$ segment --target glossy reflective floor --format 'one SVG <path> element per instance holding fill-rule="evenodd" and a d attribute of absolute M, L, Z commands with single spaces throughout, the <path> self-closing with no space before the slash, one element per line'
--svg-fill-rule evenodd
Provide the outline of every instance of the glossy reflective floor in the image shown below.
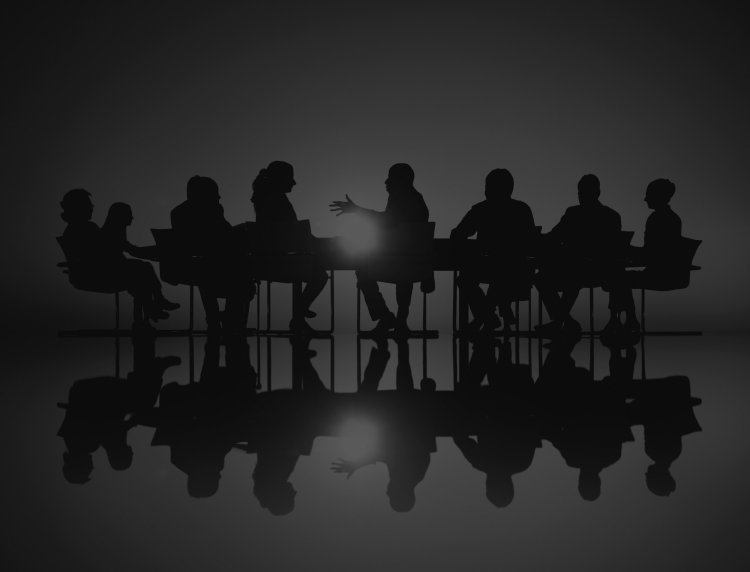
<path fill-rule="evenodd" d="M 153 344 L 111 339 L 6 339 L 5 379 L 2 390 L 5 448 L 11 452 L 3 471 L 3 558 L 12 570 L 298 570 L 545 570 L 748 570 L 748 483 L 750 479 L 750 398 L 748 338 L 736 336 L 652 337 L 628 351 L 612 352 L 595 340 L 540 349 L 535 341 L 457 346 L 450 337 L 383 344 L 339 334 L 332 340 L 313 340 L 308 347 L 283 338 L 242 340 L 216 346 L 201 338 L 157 338 Z"/>

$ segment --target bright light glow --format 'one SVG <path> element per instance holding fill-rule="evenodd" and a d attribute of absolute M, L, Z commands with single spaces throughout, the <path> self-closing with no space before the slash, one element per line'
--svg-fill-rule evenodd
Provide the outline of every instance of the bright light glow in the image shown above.
<path fill-rule="evenodd" d="M 376 224 L 368 217 L 356 214 L 351 214 L 344 217 L 342 232 L 343 247 L 348 254 L 353 255 L 363 255 L 371 252 L 377 248 L 378 244 L 378 229 Z"/>
<path fill-rule="evenodd" d="M 368 419 L 361 417 L 350 417 L 341 426 L 340 434 L 342 438 L 340 457 L 353 461 L 369 458 L 376 454 L 379 444 L 379 428 L 375 423 Z"/>

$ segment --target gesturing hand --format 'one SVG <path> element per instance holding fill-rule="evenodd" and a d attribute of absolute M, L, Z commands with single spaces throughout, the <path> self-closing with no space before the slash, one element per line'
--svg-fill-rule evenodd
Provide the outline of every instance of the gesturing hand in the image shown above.
<path fill-rule="evenodd" d="M 340 458 L 331 464 L 331 470 L 335 473 L 344 473 L 347 475 L 347 479 L 359 468 L 357 464 L 351 461 L 345 460 Z"/>
<path fill-rule="evenodd" d="M 334 201 L 329 204 L 330 210 L 337 213 L 336 216 L 340 216 L 341 214 L 345 214 L 354 212 L 358 207 L 350 198 L 347 193 L 347 195 L 345 195 L 346 199 L 345 201 Z"/>

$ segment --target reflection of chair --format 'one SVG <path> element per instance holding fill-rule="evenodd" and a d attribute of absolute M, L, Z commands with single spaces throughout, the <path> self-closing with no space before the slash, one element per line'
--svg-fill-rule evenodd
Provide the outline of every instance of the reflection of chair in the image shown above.
<path fill-rule="evenodd" d="M 252 275 L 259 281 L 266 281 L 266 332 L 271 332 L 271 282 L 292 283 L 292 303 L 295 310 L 301 295 L 303 282 L 309 281 L 310 277 L 317 269 L 316 258 L 312 253 L 314 238 L 311 232 L 309 219 L 287 223 L 261 223 L 249 222 L 242 225 L 242 231 L 246 234 L 244 239 L 252 254 Z M 330 289 L 330 329 L 327 333 L 333 332 L 335 319 L 334 306 L 334 278 L 333 271 L 329 271 Z M 260 298 L 260 288 L 258 294 Z"/>
<path fill-rule="evenodd" d="M 690 275 L 693 270 L 700 270 L 700 267 L 692 264 L 695 254 L 702 241 L 681 237 L 673 258 L 674 264 L 668 266 L 657 268 L 646 267 L 644 271 L 638 274 L 634 286 L 641 289 L 641 329 L 645 334 L 645 290 L 662 291 L 669 291 L 687 288 L 690 282 Z"/>
<path fill-rule="evenodd" d="M 57 266 L 63 269 L 63 273 L 68 274 L 71 285 L 76 289 L 89 292 L 104 293 L 110 294 L 114 293 L 115 299 L 115 330 L 119 330 L 120 314 L 119 292 L 126 290 L 125 286 L 118 281 L 103 275 L 95 277 L 81 271 L 70 252 L 65 237 L 59 236 L 57 241 L 63 251 L 66 261 L 63 263 L 58 263 Z"/>
<path fill-rule="evenodd" d="M 434 222 L 424 223 L 404 223 L 384 231 L 379 249 L 363 263 L 360 270 L 365 272 L 369 278 L 375 281 L 388 283 L 421 282 L 422 298 L 422 334 L 427 334 L 427 317 L 426 294 L 434 290 L 433 255 Z M 356 320 L 357 332 L 361 335 L 361 290 L 357 285 L 357 316 Z"/>

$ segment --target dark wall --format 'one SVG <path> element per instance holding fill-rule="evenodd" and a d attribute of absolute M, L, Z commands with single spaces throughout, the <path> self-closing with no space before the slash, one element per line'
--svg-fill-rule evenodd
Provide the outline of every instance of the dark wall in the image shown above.
<path fill-rule="evenodd" d="M 130 3 L 71 3 L 20 7 L 8 15 L 4 51 L 7 86 L 3 117 L 5 149 L 1 176 L 5 206 L 3 268 L 12 270 L 2 284 L 11 327 L 70 327 L 100 318 L 76 314 L 109 311 L 108 300 L 73 292 L 54 265 L 62 257 L 53 238 L 62 232 L 58 203 L 65 190 L 81 186 L 93 192 L 98 223 L 112 202 L 123 199 L 134 206 L 133 243 L 148 244 L 150 227 L 167 227 L 169 210 L 184 198 L 185 181 L 196 172 L 218 180 L 228 220 L 235 223 L 251 219 L 250 184 L 257 171 L 274 158 L 294 163 L 298 185 L 291 197 L 300 215 L 311 220 L 319 236 L 340 235 L 344 221 L 328 212 L 328 203 L 348 193 L 357 202 L 380 209 L 385 203 L 384 179 L 389 165 L 400 160 L 412 164 L 440 235 L 445 237 L 471 205 L 481 199 L 484 175 L 494 167 L 507 167 L 516 178 L 516 197 L 529 203 L 539 224 L 547 230 L 576 199 L 575 184 L 582 174 L 594 172 L 602 179 L 602 201 L 621 212 L 625 229 L 635 230 L 638 244 L 648 212 L 643 202 L 645 186 L 653 178 L 668 177 L 678 185 L 672 207 L 682 216 L 684 235 L 705 240 L 696 260 L 702 267 L 689 291 L 653 299 L 651 320 L 673 327 L 720 329 L 744 327 L 748 320 L 748 192 L 748 47 L 742 3 L 653 2 L 638 4 L 528 2 L 508 8 L 499 3 L 254 2 L 242 8 L 217 6 L 216 2 Z M 446 323 L 449 291 L 444 279 L 433 303 L 435 324 Z M 342 290 L 341 313 L 351 313 L 353 297 Z"/>

